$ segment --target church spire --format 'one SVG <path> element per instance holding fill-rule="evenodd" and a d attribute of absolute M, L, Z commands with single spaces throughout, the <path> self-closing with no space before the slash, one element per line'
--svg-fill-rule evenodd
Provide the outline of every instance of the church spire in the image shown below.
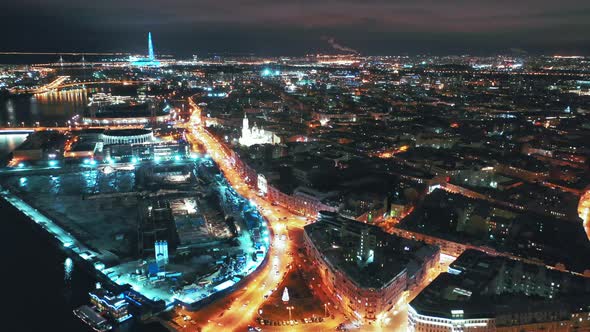
<path fill-rule="evenodd" d="M 242 130 L 245 131 L 249 129 L 249 122 L 247 117 L 246 112 L 244 112 L 244 116 L 243 121 Z"/>

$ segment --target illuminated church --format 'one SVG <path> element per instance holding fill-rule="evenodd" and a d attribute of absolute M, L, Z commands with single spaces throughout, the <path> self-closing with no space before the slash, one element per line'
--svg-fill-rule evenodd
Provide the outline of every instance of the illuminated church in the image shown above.
<path fill-rule="evenodd" d="M 249 146 L 257 144 L 280 144 L 280 138 L 272 132 L 257 127 L 255 123 L 251 129 L 249 126 L 249 121 L 245 113 L 242 126 L 242 134 L 239 140 L 240 145 Z"/>

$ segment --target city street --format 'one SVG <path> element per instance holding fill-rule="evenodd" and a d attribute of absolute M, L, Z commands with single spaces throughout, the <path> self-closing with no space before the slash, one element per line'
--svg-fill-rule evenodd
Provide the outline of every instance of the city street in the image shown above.
<path fill-rule="evenodd" d="M 274 235 L 268 253 L 268 263 L 249 278 L 245 280 L 241 288 L 226 298 L 195 312 L 188 312 L 179 307 L 177 311 L 179 315 L 188 315 L 196 324 L 187 323 L 186 330 L 194 331 L 198 326 L 203 331 L 219 331 L 222 326 L 224 330 L 243 331 L 247 330 L 247 326 L 253 324 L 255 319 L 258 315 L 258 309 L 265 300 L 264 296 L 275 289 L 287 272 L 287 267 L 293 259 L 287 253 L 296 250 L 289 236 L 280 237 L 286 233 L 287 228 L 302 228 L 306 222 L 305 218 L 295 215 L 281 207 L 275 206 L 258 196 L 256 192 L 248 187 L 244 180 L 229 163 L 229 159 L 221 145 L 200 126 L 200 110 L 191 100 L 190 104 L 194 112 L 188 127 L 189 131 L 188 139 L 195 150 L 202 143 L 208 155 L 216 162 L 228 181 L 239 194 L 251 201 L 268 221 Z"/>
<path fill-rule="evenodd" d="M 249 199 L 269 222 L 269 226 L 274 234 L 268 254 L 268 263 L 244 282 L 240 289 L 213 304 L 195 312 L 189 312 L 178 307 L 177 315 L 181 317 L 189 316 L 190 320 L 184 326 L 186 331 L 193 331 L 199 328 L 203 331 L 218 331 L 222 328 L 228 331 L 246 331 L 248 326 L 260 326 L 254 320 L 260 316 L 259 308 L 265 303 L 265 296 L 274 291 L 282 292 L 284 290 L 276 288 L 288 273 L 295 273 L 298 269 L 298 265 L 302 265 L 301 269 L 311 278 L 314 273 L 312 263 L 297 259 L 297 255 L 290 256 L 289 252 L 296 253 L 302 244 L 302 229 L 307 221 L 304 217 L 298 216 L 279 206 L 275 206 L 258 195 L 258 193 L 247 185 L 245 181 L 232 165 L 221 143 L 202 128 L 200 121 L 201 109 L 189 98 L 189 104 L 194 112 L 188 124 L 188 139 L 194 151 L 198 151 L 198 147 L 202 146 L 209 157 L 215 161 L 233 188 L 242 196 Z M 404 331 L 407 323 L 407 304 L 414 297 L 451 262 L 446 262 L 438 269 L 431 271 L 423 284 L 416 287 L 404 297 L 397 309 L 380 317 L 379 323 L 371 326 L 362 326 L 362 331 Z M 334 331 L 339 324 L 348 320 L 343 314 L 334 309 L 329 312 L 336 318 L 327 319 L 323 322 L 310 325 L 301 324 L 292 326 L 263 326 L 265 331 L 285 330 L 294 331 L 305 331 L 313 327 L 313 331 Z M 321 285 L 317 284 L 313 295 L 323 303 L 328 303 L 329 299 L 321 290 Z M 347 324 L 349 330 L 359 330 L 353 324 Z M 295 268 L 289 271 L 288 267 L 292 262 Z M 295 233 L 299 236 L 288 236 Z M 288 320 L 287 313 L 284 320 Z"/>
<path fill-rule="evenodd" d="M 590 331 L 590 43 L 590 1 L 520 1 L 507 4 L 497 1 L 309 1 L 301 3 L 261 1 L 259 7 L 243 1 L 212 3 L 205 1 L 104 1 L 98 4 L 64 0 L 38 4 L 32 1 L 5 1 L 4 37 L 0 54 L 0 201 L 7 253 L 5 268 L 11 303 L 2 313 L 12 322 L 26 321 L 26 331 L 275 332 L 306 331 L 319 332 L 443 332 Z M 30 311 L 31 297 L 42 310 Z"/>

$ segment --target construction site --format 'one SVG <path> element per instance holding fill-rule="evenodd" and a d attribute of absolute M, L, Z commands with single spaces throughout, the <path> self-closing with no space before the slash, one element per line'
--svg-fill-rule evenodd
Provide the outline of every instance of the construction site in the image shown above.
<path fill-rule="evenodd" d="M 202 300 L 235 284 L 261 264 L 267 249 L 264 238 L 268 232 L 265 222 L 248 201 L 237 195 L 225 181 L 214 164 L 204 158 L 184 158 L 167 162 L 143 162 L 135 164 L 77 166 L 52 172 L 28 173 L 24 176 L 17 175 L 2 178 L 2 185 L 4 189 L 50 220 L 64 232 L 75 238 L 75 243 L 63 243 L 68 248 L 85 246 L 85 259 L 91 261 L 96 269 L 118 285 L 127 285 L 151 301 L 164 301 L 167 307 L 176 304 L 195 306 Z"/>

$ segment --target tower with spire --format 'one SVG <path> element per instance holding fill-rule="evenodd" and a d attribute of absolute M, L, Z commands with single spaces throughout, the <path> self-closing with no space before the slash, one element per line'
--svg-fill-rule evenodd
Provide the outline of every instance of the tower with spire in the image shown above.
<path fill-rule="evenodd" d="M 148 59 L 152 61 L 155 60 L 154 50 L 153 48 L 152 37 L 151 32 L 148 32 Z"/>
<path fill-rule="evenodd" d="M 132 65 L 140 67 L 158 67 L 162 64 L 156 59 L 153 45 L 151 32 L 148 32 L 148 53 L 147 57 L 130 57 L 130 61 Z"/>
<path fill-rule="evenodd" d="M 249 136 L 250 132 L 249 125 L 249 121 L 247 117 L 246 113 L 244 113 L 244 117 L 242 123 L 242 138 L 247 137 Z"/>

